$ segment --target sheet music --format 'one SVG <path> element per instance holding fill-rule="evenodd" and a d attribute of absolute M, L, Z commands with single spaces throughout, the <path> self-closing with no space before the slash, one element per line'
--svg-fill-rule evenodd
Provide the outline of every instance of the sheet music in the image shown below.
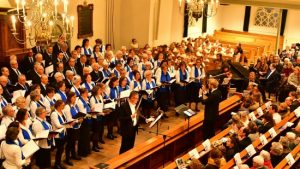
<path fill-rule="evenodd" d="M 252 157 L 256 152 L 256 151 L 253 145 L 251 143 L 250 145 L 246 147 L 246 150 L 249 156 Z"/>
<path fill-rule="evenodd" d="M 128 98 L 131 92 L 129 88 L 128 90 L 127 90 L 120 92 L 120 98 Z"/>
<path fill-rule="evenodd" d="M 47 139 L 50 131 L 48 130 L 44 130 L 36 134 L 35 139 Z"/>
<path fill-rule="evenodd" d="M 115 109 L 116 105 L 116 102 L 112 102 L 110 103 L 104 104 L 104 108 L 102 109 Z"/>
<path fill-rule="evenodd" d="M 151 128 L 160 120 L 163 115 L 163 113 L 162 113 L 154 120 L 156 121 L 154 121 L 150 124 L 149 128 Z"/>
<path fill-rule="evenodd" d="M 18 91 L 14 91 L 13 94 L 12 103 L 15 103 L 16 99 L 21 96 L 25 97 L 23 96 L 25 96 L 26 90 L 16 90 Z"/>
<path fill-rule="evenodd" d="M 261 116 L 264 114 L 261 107 L 260 106 L 257 110 L 258 115 Z"/>
<path fill-rule="evenodd" d="M 209 151 L 211 148 L 211 143 L 209 139 L 208 139 L 206 140 L 202 143 L 202 144 L 205 150 L 205 151 Z"/>
<path fill-rule="evenodd" d="M 173 79 L 169 81 L 170 84 L 175 82 L 176 80 L 177 79 Z"/>
<path fill-rule="evenodd" d="M 238 164 L 236 165 L 242 164 L 242 159 L 241 161 L 240 153 L 236 153 L 234 156 L 235 163 Z"/>
<path fill-rule="evenodd" d="M 153 90 L 151 89 L 145 91 L 149 94 L 147 95 L 149 95 L 153 93 Z"/>
<path fill-rule="evenodd" d="M 300 117 L 300 107 L 298 107 L 298 108 L 294 110 L 295 115 L 297 118 Z"/>
<path fill-rule="evenodd" d="M 97 112 L 103 112 L 103 104 L 101 103 L 96 103 L 94 106 L 94 110 Z"/>
<path fill-rule="evenodd" d="M 267 132 L 269 132 L 271 137 L 273 138 L 276 137 L 277 134 L 274 128 L 272 128 Z"/>
<path fill-rule="evenodd" d="M 249 118 L 252 120 L 250 121 L 255 121 L 257 119 L 254 113 L 255 112 L 251 112 L 249 115 Z"/>
<path fill-rule="evenodd" d="M 289 166 L 291 167 L 295 162 L 295 160 L 291 153 L 290 153 L 284 158 L 286 159 Z"/>
<path fill-rule="evenodd" d="M 25 158 L 26 159 L 34 154 L 35 152 L 39 150 L 39 146 L 32 140 L 31 140 L 25 144 L 21 149 L 23 154 Z"/>
<path fill-rule="evenodd" d="M 6 133 L 7 129 L 5 125 L 1 125 L 0 128 L 0 140 L 1 140 L 5 139 L 6 135 Z"/>
<path fill-rule="evenodd" d="M 199 159 L 200 157 L 199 153 L 197 149 L 198 148 L 194 148 L 194 149 L 188 152 L 188 153 L 191 159 L 192 158 Z"/>
<path fill-rule="evenodd" d="M 266 135 L 261 135 L 259 138 L 261 143 L 263 146 L 267 144 L 268 142 L 265 136 Z"/>
<path fill-rule="evenodd" d="M 52 65 L 49 66 L 45 68 L 45 73 L 48 75 L 54 71 L 54 66 Z"/>

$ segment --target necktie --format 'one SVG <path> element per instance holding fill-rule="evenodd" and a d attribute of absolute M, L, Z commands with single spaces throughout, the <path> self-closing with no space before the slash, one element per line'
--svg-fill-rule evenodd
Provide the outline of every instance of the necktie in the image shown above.
<path fill-rule="evenodd" d="M 29 57 L 30 63 L 33 63 L 32 57 Z"/>
<path fill-rule="evenodd" d="M 19 70 L 15 69 L 17 70 L 15 70 L 17 75 L 19 76 L 21 73 L 20 74 Z"/>

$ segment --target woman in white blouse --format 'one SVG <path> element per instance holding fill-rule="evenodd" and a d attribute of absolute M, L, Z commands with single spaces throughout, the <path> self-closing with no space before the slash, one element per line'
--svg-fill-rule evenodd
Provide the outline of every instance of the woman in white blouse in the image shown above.
<path fill-rule="evenodd" d="M 19 141 L 24 145 L 32 139 L 33 139 L 33 137 L 32 133 L 29 128 L 29 126 L 27 126 L 27 121 L 29 117 L 28 112 L 26 109 L 19 109 L 16 116 L 16 121 L 18 121 L 20 126 L 20 131 L 18 137 Z"/>
<path fill-rule="evenodd" d="M 17 140 L 19 133 L 19 128 L 17 127 L 9 127 L 6 132 L 6 136 L 5 141 L 2 142 L 1 145 L 2 152 L 5 158 L 5 160 L 3 163 L 3 167 L 6 169 L 22 169 L 24 165 L 29 165 L 30 161 L 30 159 L 25 159 L 22 153 L 21 146 L 23 145 Z"/>
<path fill-rule="evenodd" d="M 72 81 L 73 85 L 70 91 L 74 92 L 76 95 L 76 97 L 79 97 L 80 95 L 80 91 L 78 90 L 82 87 L 80 85 L 82 81 L 80 76 L 78 75 L 76 75 L 74 76 Z"/>

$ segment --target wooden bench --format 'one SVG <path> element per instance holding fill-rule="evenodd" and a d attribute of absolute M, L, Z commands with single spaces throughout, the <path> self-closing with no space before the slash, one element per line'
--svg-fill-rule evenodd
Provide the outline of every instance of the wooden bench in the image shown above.
<path fill-rule="evenodd" d="M 300 154 L 300 144 L 298 144 L 290 153 L 293 157 L 296 163 L 298 161 L 300 157 L 299 152 Z M 288 162 L 286 158 L 285 158 L 274 168 L 277 169 L 287 169 L 291 168 L 288 164 Z"/>
<path fill-rule="evenodd" d="M 283 130 L 279 130 L 288 122 L 293 122 L 297 120 L 297 116 L 296 118 L 295 113 L 291 113 L 283 119 L 277 124 L 273 127 L 277 134 L 277 135 L 281 133 L 282 131 Z M 258 150 L 262 150 L 263 146 L 264 147 L 261 143 L 260 139 L 258 139 L 253 142 L 252 143 L 253 147 L 257 149 Z M 234 167 L 235 163 L 235 161 L 236 160 L 232 159 L 228 161 L 225 166 L 224 166 L 220 169 L 228 169 Z M 264 134 L 268 141 L 269 144 L 273 139 L 270 134 L 271 133 L 267 132 Z M 241 159 L 242 159 L 247 156 L 247 152 L 246 149 L 242 151 L 241 150 L 240 155 Z M 244 162 L 248 160 L 243 161 Z"/>
<path fill-rule="evenodd" d="M 212 143 L 218 140 L 219 140 L 224 137 L 227 136 L 232 128 L 230 127 L 227 128 L 210 139 L 211 144 Z M 170 163 L 167 167 L 164 168 L 169 169 L 173 169 L 177 167 L 175 162 Z M 200 146 L 196 147 L 197 151 L 200 152 L 204 151 L 204 146 L 201 144 Z M 189 154 L 186 154 L 180 158 L 184 159 L 182 160 L 184 161 L 186 161 L 190 158 Z M 253 112 L 257 119 L 258 118 L 260 117 L 257 112 L 257 110 L 256 110 Z M 265 104 L 261 106 L 261 109 L 264 110 L 267 108 L 266 104 Z M 206 152 L 204 152 L 206 153 L 201 155 L 203 156 L 208 153 L 210 152 L 208 151 Z"/>
<path fill-rule="evenodd" d="M 136 146 L 132 149 L 106 162 L 109 166 L 109 168 L 148 168 L 157 168 L 162 166 L 163 162 L 174 161 L 174 159 L 185 151 L 193 147 L 201 142 L 202 131 L 201 128 L 205 113 L 201 112 L 196 115 L 190 119 L 189 126 L 189 133 L 188 130 L 188 122 L 187 120 L 179 124 L 175 127 L 163 133 L 168 136 L 164 146 L 164 142 L 162 136 L 156 136 L 150 139 L 143 143 Z M 223 124 L 221 123 L 220 125 L 224 125 L 229 119 L 225 117 L 231 114 L 229 113 L 225 113 L 240 105 L 241 101 L 241 95 L 235 95 L 221 102 L 219 106 L 219 116 L 224 120 Z"/>

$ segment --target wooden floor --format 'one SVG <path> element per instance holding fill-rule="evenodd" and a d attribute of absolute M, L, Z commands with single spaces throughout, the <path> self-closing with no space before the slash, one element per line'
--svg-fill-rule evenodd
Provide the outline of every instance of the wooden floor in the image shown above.
<path fill-rule="evenodd" d="M 92 154 L 85 158 L 82 158 L 82 160 L 78 161 L 73 160 L 74 166 L 70 167 L 68 166 L 67 165 L 68 169 L 88 169 L 90 165 L 91 166 L 94 166 L 98 164 L 103 162 L 103 163 L 114 157 L 118 155 L 121 143 L 121 136 L 116 133 L 116 132 L 113 134 L 117 136 L 117 138 L 113 140 L 106 139 L 106 135 L 107 129 L 105 128 L 104 138 L 105 144 L 101 144 L 101 145 L 104 149 L 100 150 L 100 152 L 92 152 Z M 163 119 L 160 121 L 159 126 L 159 132 L 161 133 L 175 126 L 181 122 L 182 122 L 186 119 L 182 116 L 175 116 L 175 113 L 174 108 L 170 108 L 170 109 L 167 113 L 167 114 L 170 118 Z M 155 132 L 156 132 L 156 126 L 150 129 L 148 124 L 143 124 L 139 127 L 141 127 L 145 129 L 145 131 L 139 129 L 139 133 L 136 137 L 135 144 L 136 145 L 140 144 L 155 136 L 157 135 L 155 133 L 151 133 L 148 131 Z M 52 152 L 52 164 L 54 164 L 55 154 L 55 152 Z M 204 106 L 200 105 L 200 109 L 203 114 L 203 107 Z M 38 167 L 34 166 L 33 165 L 33 169 L 35 169 Z M 64 160 L 64 156 L 63 159 L 61 160 Z"/>

